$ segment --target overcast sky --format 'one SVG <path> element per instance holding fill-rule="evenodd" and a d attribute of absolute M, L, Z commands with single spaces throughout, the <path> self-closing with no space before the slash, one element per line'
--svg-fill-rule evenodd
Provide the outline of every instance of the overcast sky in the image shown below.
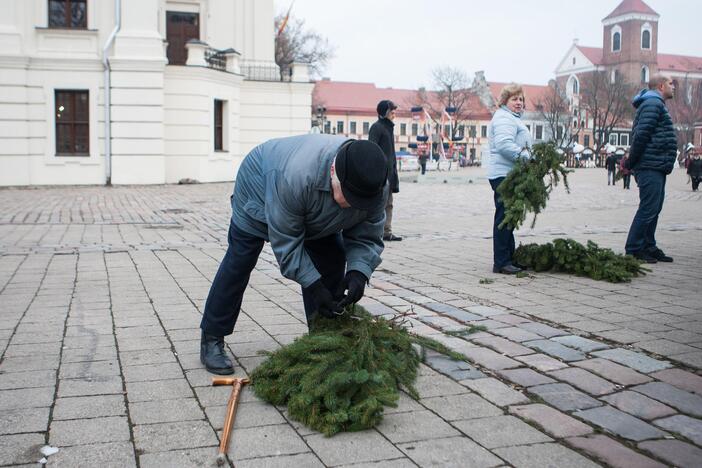
<path fill-rule="evenodd" d="M 463 68 L 471 79 L 476 70 L 484 70 L 489 81 L 507 82 L 514 81 L 526 84 L 546 84 L 565 55 L 574 38 L 578 38 L 580 45 L 602 47 L 602 20 L 619 4 L 620 0 L 380 0 L 295 0 L 291 16 L 304 19 L 307 27 L 325 36 L 335 48 L 335 56 L 323 74 L 337 81 L 374 82 L 378 87 L 415 88 L 422 86 L 431 87 L 431 69 L 447 65 Z M 702 56 L 702 0 L 646 0 L 647 4 L 659 13 L 659 52 L 686 55 Z M 291 0 L 275 0 L 276 12 L 286 12 Z"/>

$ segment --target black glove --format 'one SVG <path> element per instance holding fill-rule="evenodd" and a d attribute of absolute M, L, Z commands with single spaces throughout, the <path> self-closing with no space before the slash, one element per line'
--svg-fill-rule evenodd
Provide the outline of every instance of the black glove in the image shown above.
<path fill-rule="evenodd" d="M 309 290 L 312 295 L 317 307 L 317 312 L 323 316 L 329 318 L 334 318 L 341 312 L 341 308 L 334 299 L 331 293 L 322 282 L 321 279 L 309 286 Z"/>
<path fill-rule="evenodd" d="M 350 304 L 358 302 L 363 296 L 365 288 L 368 278 L 362 273 L 356 270 L 349 270 L 346 274 L 342 284 L 343 290 L 348 290 L 348 294 L 338 303 L 339 307 L 342 308 Z"/>

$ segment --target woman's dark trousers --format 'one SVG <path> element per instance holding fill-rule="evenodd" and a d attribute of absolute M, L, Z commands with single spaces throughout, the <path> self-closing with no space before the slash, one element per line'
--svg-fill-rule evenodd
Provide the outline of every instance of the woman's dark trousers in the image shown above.
<path fill-rule="evenodd" d="M 512 263 L 512 259 L 515 249 L 515 241 L 512 229 L 498 227 L 505 217 L 505 208 L 500 196 L 497 194 L 497 188 L 506 177 L 500 177 L 489 181 L 494 193 L 495 212 L 493 230 L 493 254 L 494 258 L 493 263 L 494 268 L 498 269 Z"/>
<path fill-rule="evenodd" d="M 640 170 L 635 172 L 635 179 L 639 188 L 640 204 L 632 222 L 626 243 L 625 250 L 627 254 L 635 254 L 641 252 L 650 252 L 656 248 L 655 233 L 659 215 L 662 209 L 665 196 L 666 175 L 662 172 L 653 170 Z"/>
<path fill-rule="evenodd" d="M 239 314 L 244 293 L 249 281 L 250 275 L 255 266 L 264 243 L 264 239 L 249 234 L 239 229 L 230 222 L 228 238 L 228 248 L 216 274 L 206 301 L 204 312 L 200 327 L 205 333 L 216 336 L 224 336 L 232 333 Z M 341 234 L 336 234 L 322 239 L 305 241 L 304 246 L 322 277 L 322 281 L 333 294 L 339 289 L 345 273 L 345 256 Z M 317 310 L 309 292 L 303 287 L 303 299 L 308 320 Z"/>

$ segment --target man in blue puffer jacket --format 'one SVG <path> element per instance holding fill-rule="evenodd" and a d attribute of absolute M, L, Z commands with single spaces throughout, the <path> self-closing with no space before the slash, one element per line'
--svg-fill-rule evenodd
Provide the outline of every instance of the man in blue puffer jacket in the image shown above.
<path fill-rule="evenodd" d="M 649 80 L 648 90 L 643 90 L 633 99 L 633 106 L 637 109 L 632 130 L 632 140 L 628 165 L 633 171 L 639 190 L 640 203 L 632 223 L 625 246 L 626 253 L 648 263 L 665 262 L 673 262 L 672 258 L 668 256 L 656 245 L 655 234 L 658 218 L 664 202 L 666 177 L 673 169 L 677 151 L 677 140 L 671 117 L 663 101 L 674 97 L 675 87 L 671 78 L 657 73 Z"/>

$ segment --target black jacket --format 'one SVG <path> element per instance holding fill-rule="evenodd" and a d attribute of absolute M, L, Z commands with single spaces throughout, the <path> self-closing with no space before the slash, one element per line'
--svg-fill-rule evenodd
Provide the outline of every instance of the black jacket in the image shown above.
<path fill-rule="evenodd" d="M 385 118 L 381 118 L 370 127 L 368 140 L 378 144 L 386 156 L 388 168 L 388 182 L 392 193 L 399 193 L 399 179 L 398 175 L 393 133 L 394 127 L 394 123 L 390 120 Z"/>
<path fill-rule="evenodd" d="M 633 102 L 634 107 L 637 108 L 632 130 L 632 141 L 630 150 L 629 167 L 635 171 L 640 170 L 655 170 L 668 174 L 672 171 L 676 157 L 677 149 L 677 140 L 671 117 L 660 94 L 651 90 L 643 91 L 637 95 Z"/>
<path fill-rule="evenodd" d="M 687 172 L 691 177 L 701 177 L 702 175 L 702 159 L 694 159 L 690 161 Z"/>
<path fill-rule="evenodd" d="M 607 169 L 612 171 L 616 170 L 617 165 L 617 161 L 616 156 L 612 155 L 609 155 L 606 159 L 605 164 Z"/>

